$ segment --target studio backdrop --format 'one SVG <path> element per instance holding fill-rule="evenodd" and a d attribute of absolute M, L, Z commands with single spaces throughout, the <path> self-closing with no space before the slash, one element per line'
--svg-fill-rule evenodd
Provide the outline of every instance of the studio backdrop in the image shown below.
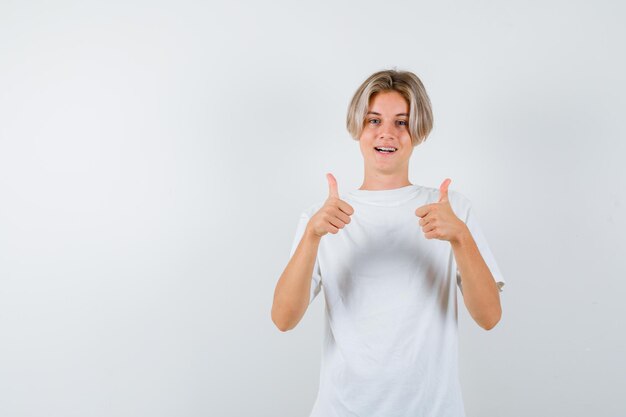
<path fill-rule="evenodd" d="M 300 212 L 328 195 L 327 171 L 335 175 L 341 195 L 362 185 L 363 157 L 345 127 L 346 110 L 356 88 L 371 72 L 393 68 L 412 71 L 422 79 L 433 104 L 434 128 L 427 140 L 412 151 L 409 181 L 434 188 L 450 177 L 450 188 L 469 197 L 505 280 L 502 320 L 489 332 L 471 319 L 459 293 L 458 313 L 460 381 L 468 417 L 586 416 L 625 416 L 626 353 L 623 258 L 626 253 L 625 92 L 625 6 L 620 2 L 547 1 L 493 2 L 226 2 L 172 1 L 84 2 L 2 1 L 0 9 L 0 415 L 20 417 L 149 416 L 309 416 L 318 387 L 325 304 L 323 294 L 315 299 L 296 328 L 281 333 L 270 317 L 275 284 L 287 263 Z"/>

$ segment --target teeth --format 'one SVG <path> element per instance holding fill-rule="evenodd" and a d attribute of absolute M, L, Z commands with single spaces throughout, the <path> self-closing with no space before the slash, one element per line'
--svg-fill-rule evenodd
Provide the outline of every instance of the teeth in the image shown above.
<path fill-rule="evenodd" d="M 374 149 L 388 151 L 392 152 L 396 150 L 396 148 L 390 147 L 378 147 Z"/>

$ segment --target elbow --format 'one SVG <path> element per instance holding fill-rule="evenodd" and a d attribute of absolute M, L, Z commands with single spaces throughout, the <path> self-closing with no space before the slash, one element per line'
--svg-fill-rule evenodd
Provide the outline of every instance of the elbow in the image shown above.
<path fill-rule="evenodd" d="M 288 320 L 285 320 L 284 317 L 282 318 L 273 310 L 272 309 L 271 319 L 275 326 L 282 332 L 286 332 L 294 328 L 296 326 L 291 325 Z"/>
<path fill-rule="evenodd" d="M 497 322 L 496 320 L 495 322 L 486 324 L 482 324 L 481 326 L 484 330 L 488 331 L 492 329 L 496 326 Z"/>
<path fill-rule="evenodd" d="M 490 319 L 479 323 L 482 328 L 488 331 L 494 328 L 499 322 L 501 318 L 501 312 L 499 312 L 499 313 Z"/>
<path fill-rule="evenodd" d="M 271 319 L 274 324 L 282 333 L 293 329 L 298 325 L 307 309 L 307 305 L 295 306 L 289 303 L 287 304 L 275 301 L 272 306 L 271 313 Z"/>
<path fill-rule="evenodd" d="M 498 324 L 501 319 L 502 313 L 502 307 L 499 301 L 492 309 L 490 314 L 481 321 L 480 326 L 487 331 L 492 329 Z"/>
<path fill-rule="evenodd" d="M 286 331 L 290 330 L 288 325 L 282 321 L 278 319 L 272 313 L 272 318 L 271 316 L 272 321 L 276 327 L 277 328 L 282 332 L 286 332 Z"/>
<path fill-rule="evenodd" d="M 291 328 L 283 323 L 277 322 L 278 321 L 273 321 L 276 327 L 282 332 L 286 332 L 289 330 L 291 330 Z"/>

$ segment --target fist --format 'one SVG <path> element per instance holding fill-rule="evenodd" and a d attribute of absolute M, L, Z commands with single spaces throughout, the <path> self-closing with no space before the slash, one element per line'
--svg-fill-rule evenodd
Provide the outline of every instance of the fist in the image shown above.
<path fill-rule="evenodd" d="M 448 187 L 451 181 L 448 177 L 440 186 L 440 197 L 438 203 L 427 204 L 418 208 L 415 212 L 416 216 L 420 217 L 419 224 L 422 228 L 426 239 L 430 239 L 434 238 L 447 241 L 454 242 L 460 238 L 467 230 L 466 224 L 455 215 L 448 199 Z"/>
<path fill-rule="evenodd" d="M 350 223 L 350 217 L 354 212 L 353 207 L 339 198 L 337 182 L 332 173 L 326 175 L 329 187 L 329 195 L 323 206 L 312 216 L 307 225 L 307 229 L 316 236 L 321 237 L 329 233 L 335 234 L 347 224 Z"/>

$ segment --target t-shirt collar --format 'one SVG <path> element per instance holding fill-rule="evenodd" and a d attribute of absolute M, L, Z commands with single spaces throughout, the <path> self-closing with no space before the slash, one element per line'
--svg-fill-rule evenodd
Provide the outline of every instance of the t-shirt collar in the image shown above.
<path fill-rule="evenodd" d="M 412 184 L 398 188 L 382 190 L 363 190 L 357 189 L 349 192 L 348 196 L 357 201 L 368 204 L 388 206 L 393 206 L 401 204 L 414 198 L 418 191 L 420 186 L 413 184 Z"/>

